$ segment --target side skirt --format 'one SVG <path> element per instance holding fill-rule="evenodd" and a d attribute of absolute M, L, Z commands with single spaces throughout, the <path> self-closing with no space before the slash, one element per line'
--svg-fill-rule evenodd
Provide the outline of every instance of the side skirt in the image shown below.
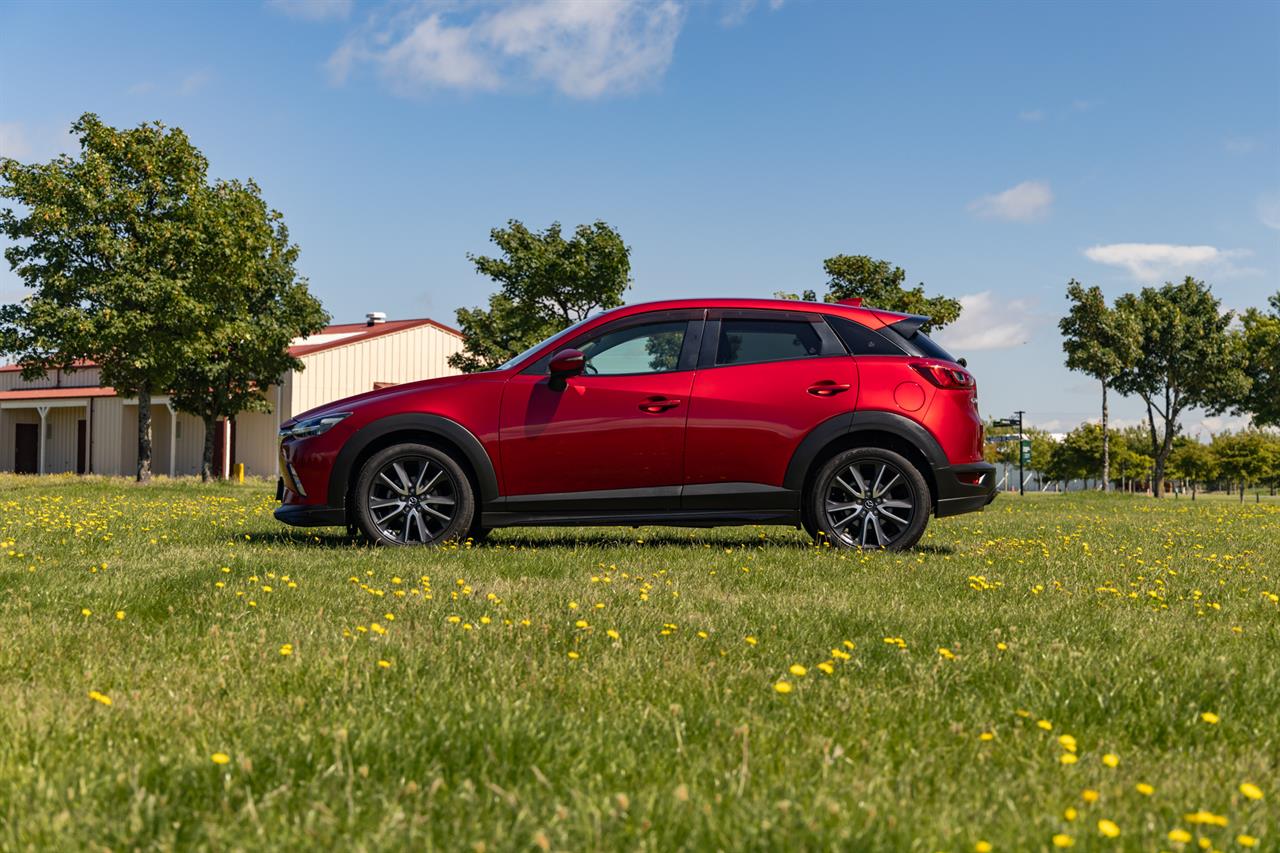
<path fill-rule="evenodd" d="M 524 495 L 500 497 L 483 505 L 481 513 L 485 527 L 589 525 L 651 525 L 708 527 L 741 524 L 765 524 L 796 525 L 800 524 L 800 502 L 798 493 L 785 488 L 752 483 L 717 483 L 602 491 Z"/>
<path fill-rule="evenodd" d="M 800 513 L 794 510 L 674 510 L 594 512 L 584 510 L 559 512 L 483 512 L 483 524 L 487 527 L 542 526 L 648 526 L 709 527 L 758 524 L 800 526 Z"/>

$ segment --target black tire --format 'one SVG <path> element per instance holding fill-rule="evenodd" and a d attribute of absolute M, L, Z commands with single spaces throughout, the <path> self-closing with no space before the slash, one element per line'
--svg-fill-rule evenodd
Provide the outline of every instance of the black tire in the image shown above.
<path fill-rule="evenodd" d="M 365 535 L 377 545 L 433 545 L 464 538 L 471 526 L 475 511 L 474 489 L 464 471 L 450 455 L 433 447 L 417 444 L 398 444 L 379 451 L 364 463 L 357 478 L 353 496 L 354 515 L 356 522 Z"/>
<path fill-rule="evenodd" d="M 473 521 L 473 523 L 465 538 L 472 541 L 474 545 L 484 544 L 488 539 L 491 532 L 491 528 L 484 527 Z"/>
<path fill-rule="evenodd" d="M 828 542 L 834 547 L 899 551 L 913 547 L 925 532 L 931 507 L 931 496 L 927 483 L 919 470 L 900 454 L 880 448 L 857 448 L 839 453 L 824 464 L 813 479 L 806 497 L 806 515 L 816 529 L 818 543 Z"/>

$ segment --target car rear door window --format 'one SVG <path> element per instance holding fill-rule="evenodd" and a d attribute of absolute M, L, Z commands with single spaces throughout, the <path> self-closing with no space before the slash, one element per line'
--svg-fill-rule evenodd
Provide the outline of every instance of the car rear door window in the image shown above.
<path fill-rule="evenodd" d="M 739 365 L 816 357 L 822 354 L 822 340 L 814 326 L 806 320 L 725 318 L 720 321 L 719 336 L 715 364 L 719 366 Z"/>

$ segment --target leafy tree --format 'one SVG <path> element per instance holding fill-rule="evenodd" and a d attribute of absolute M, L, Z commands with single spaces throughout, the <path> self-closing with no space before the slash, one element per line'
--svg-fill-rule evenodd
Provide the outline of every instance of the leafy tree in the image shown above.
<path fill-rule="evenodd" d="M 1120 392 L 1139 395 L 1147 406 L 1151 456 L 1153 460 L 1153 495 L 1160 497 L 1166 464 L 1179 428 L 1178 418 L 1188 407 L 1202 407 L 1211 411 L 1223 411 L 1246 393 L 1249 381 L 1242 368 L 1238 340 L 1227 332 L 1233 313 L 1220 311 L 1219 302 L 1204 283 L 1188 276 L 1181 283 L 1145 288 L 1138 294 L 1127 294 L 1117 300 L 1116 309 L 1137 333 L 1137 354 L 1133 361 L 1125 365 L 1112 383 Z M 1161 424 L 1158 434 L 1156 420 L 1158 415 Z"/>
<path fill-rule="evenodd" d="M 1141 480 L 1145 482 L 1153 469 L 1154 463 L 1153 457 L 1149 454 L 1149 444 L 1148 427 L 1136 425 L 1112 432 L 1111 439 L 1112 469 L 1119 472 L 1122 485 L 1128 480 L 1128 488 L 1132 490 L 1134 482 Z"/>
<path fill-rule="evenodd" d="M 1211 447 L 1219 470 L 1225 476 L 1240 483 L 1240 500 L 1243 502 L 1245 487 L 1263 480 L 1270 472 L 1272 467 L 1271 452 L 1266 435 L 1255 429 L 1248 429 L 1232 434 L 1224 433 L 1214 436 Z"/>
<path fill-rule="evenodd" d="M 1061 470 L 1073 472 L 1066 479 L 1087 479 L 1098 474 L 1104 454 L 1104 449 L 1109 443 L 1099 424 L 1083 423 L 1068 433 L 1055 451 L 1056 464 Z"/>
<path fill-rule="evenodd" d="M 0 348 L 16 356 L 27 377 L 41 376 L 51 368 L 67 369 L 83 359 L 99 364 L 103 382 L 138 400 L 138 481 L 151 479 L 151 395 L 169 388 L 178 366 L 199 355 L 195 331 L 203 327 L 208 310 L 190 291 L 190 245 L 199 238 L 193 200 L 205 189 L 206 160 L 181 130 L 150 122 L 129 130 L 116 130 L 88 112 L 71 126 L 80 143 L 79 156 L 64 155 L 46 164 L 22 164 L 12 159 L 0 159 L 0 197 L 14 201 L 17 207 L 0 211 L 0 233 L 15 243 L 4 252 L 13 270 L 33 293 L 20 303 L 0 308 Z"/>
<path fill-rule="evenodd" d="M 1251 385 L 1235 408 L 1237 412 L 1250 414 L 1255 426 L 1280 426 L 1280 291 L 1269 298 L 1270 314 L 1250 307 L 1242 316 L 1243 328 L 1239 345 L 1244 358 L 1245 370 L 1251 380 Z"/>
<path fill-rule="evenodd" d="M 1195 500 L 1197 483 L 1207 483 L 1217 475 L 1218 467 L 1217 460 L 1211 447 L 1195 439 L 1184 437 L 1175 438 L 1174 446 L 1169 458 L 1169 468 L 1189 482 L 1191 487 L 1191 498 Z"/>
<path fill-rule="evenodd" d="M 182 363 L 170 391 L 176 408 L 201 417 L 206 428 L 200 477 L 207 481 L 212 476 L 216 422 L 220 417 L 231 418 L 243 411 L 269 411 L 272 403 L 265 398 L 267 387 L 280 382 L 285 372 L 303 368 L 300 360 L 287 354 L 291 340 L 320 331 L 330 318 L 293 268 L 299 249 L 290 243 L 281 214 L 268 208 L 256 183 L 220 182 L 203 193 L 199 206 L 199 242 L 191 248 L 196 259 L 191 288 L 207 310 L 203 327 L 199 330 L 200 356 Z"/>
<path fill-rule="evenodd" d="M 1104 491 L 1110 491 L 1110 446 L 1108 426 L 1108 385 L 1136 358 L 1135 343 L 1137 337 L 1127 314 L 1110 309 L 1101 290 L 1097 286 L 1086 288 L 1073 278 L 1067 285 L 1067 296 L 1071 303 L 1068 313 L 1059 323 L 1068 368 L 1088 375 L 1100 381 L 1102 392 L 1101 427 L 1101 470 Z"/>
<path fill-rule="evenodd" d="M 602 221 L 576 227 L 572 237 L 565 239 L 558 222 L 541 232 L 531 231 L 518 220 L 510 220 L 506 228 L 492 229 L 489 239 L 502 250 L 502 257 L 467 255 L 479 272 L 500 284 L 500 291 L 490 296 L 488 308 L 459 309 L 456 317 L 465 337 L 465 350 L 450 357 L 450 365 L 466 371 L 490 370 L 546 337 L 600 310 L 622 305 L 622 295 L 630 283 L 629 251 L 618 232 Z"/>
<path fill-rule="evenodd" d="M 962 308 L 958 300 L 943 296 L 929 296 L 925 294 L 923 282 L 909 289 L 904 286 L 906 275 L 904 270 L 884 260 L 876 260 L 866 256 L 836 255 L 822 262 L 828 278 L 824 301 L 833 302 L 844 299 L 861 298 L 866 305 L 893 311 L 928 316 L 932 320 L 921 328 L 925 333 L 942 328 L 958 319 Z M 816 291 L 806 289 L 801 295 L 779 291 L 776 295 L 780 298 L 816 300 Z"/>

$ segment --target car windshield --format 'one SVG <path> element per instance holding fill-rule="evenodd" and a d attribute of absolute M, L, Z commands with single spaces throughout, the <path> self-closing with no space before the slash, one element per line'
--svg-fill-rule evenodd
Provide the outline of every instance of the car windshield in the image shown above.
<path fill-rule="evenodd" d="M 494 369 L 498 371 L 506 370 L 514 367 L 526 358 L 544 346 L 554 341 L 558 341 L 570 336 L 584 324 L 599 315 L 593 315 L 580 320 L 559 332 L 529 347 Z"/>

